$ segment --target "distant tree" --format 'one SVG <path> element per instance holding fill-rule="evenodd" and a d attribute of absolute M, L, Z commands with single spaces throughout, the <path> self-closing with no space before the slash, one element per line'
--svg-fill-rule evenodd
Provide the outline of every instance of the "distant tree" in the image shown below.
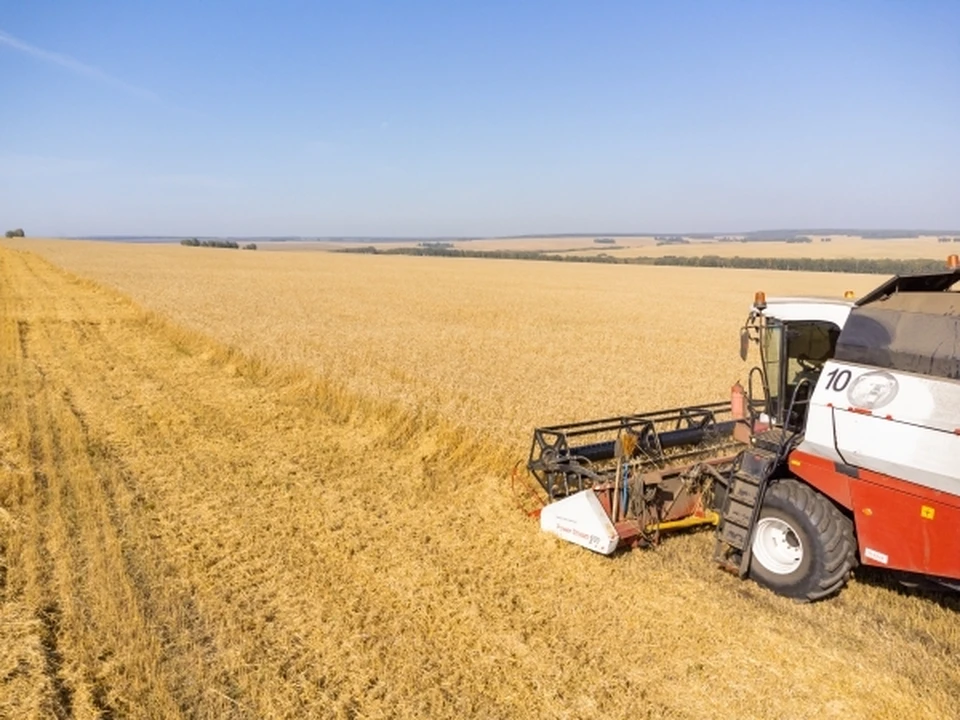
<path fill-rule="evenodd" d="M 229 240 L 200 240 L 196 238 L 187 238 L 180 241 L 181 245 L 193 247 L 205 247 L 222 248 L 237 249 L 240 247 L 237 242 Z M 255 249 L 255 247 L 245 249 Z"/>
<path fill-rule="evenodd" d="M 242 246 L 243 251 L 244 250 L 257 250 L 257 245 L 254 243 L 249 243 Z"/>
<path fill-rule="evenodd" d="M 6 231 L 5 236 L 6 238 L 25 237 L 25 233 L 22 228 L 18 228 L 18 229 Z"/>

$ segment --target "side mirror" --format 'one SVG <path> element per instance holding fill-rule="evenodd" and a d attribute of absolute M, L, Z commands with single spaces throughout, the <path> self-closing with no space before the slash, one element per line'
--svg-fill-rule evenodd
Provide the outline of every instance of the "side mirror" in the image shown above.
<path fill-rule="evenodd" d="M 747 328 L 743 327 L 740 332 L 740 354 L 741 360 L 746 361 L 748 355 L 750 340 L 749 332 Z"/>

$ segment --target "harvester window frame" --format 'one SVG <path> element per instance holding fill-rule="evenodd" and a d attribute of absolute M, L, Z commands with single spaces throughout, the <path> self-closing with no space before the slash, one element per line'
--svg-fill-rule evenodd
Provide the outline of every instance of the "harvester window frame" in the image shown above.
<path fill-rule="evenodd" d="M 784 335 L 785 353 L 783 396 L 796 400 L 792 418 L 783 418 L 784 424 L 795 429 L 801 429 L 806 420 L 806 411 L 815 386 L 826 362 L 834 357 L 841 332 L 841 328 L 832 322 L 824 320 L 802 320 L 787 322 L 787 329 Z M 819 344 L 817 355 L 813 355 L 805 351 L 814 349 Z M 805 390 L 803 395 L 797 390 L 803 383 Z M 791 343 L 798 339 L 802 340 L 798 343 Z"/>
<path fill-rule="evenodd" d="M 759 347 L 761 363 L 761 370 L 765 397 L 766 413 L 772 423 L 776 425 L 781 425 L 781 404 L 778 399 L 783 388 L 783 377 L 784 367 L 781 361 L 785 351 L 784 342 L 784 322 L 775 318 L 764 317 L 759 334 Z M 771 378 L 771 368 L 776 369 L 776 378 Z M 776 351 L 776 357 L 770 357 L 772 349 Z M 777 342 L 770 342 L 775 337 Z"/>
<path fill-rule="evenodd" d="M 802 428 L 806 416 L 805 410 L 824 364 L 834 356 L 841 330 L 836 323 L 824 320 L 798 320 L 784 321 L 777 318 L 765 317 L 760 336 L 760 350 L 767 415 L 775 426 L 796 429 Z M 790 342 L 811 331 L 824 334 L 828 345 L 826 352 L 813 357 L 799 351 L 796 343 Z M 798 398 L 790 418 L 786 417 L 788 406 L 800 384 L 807 384 L 806 397 Z M 792 374 L 794 382 L 789 382 Z"/>

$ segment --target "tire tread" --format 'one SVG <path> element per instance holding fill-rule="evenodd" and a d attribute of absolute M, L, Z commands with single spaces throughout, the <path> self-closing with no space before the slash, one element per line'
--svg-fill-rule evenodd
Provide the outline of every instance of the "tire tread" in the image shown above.
<path fill-rule="evenodd" d="M 826 497 L 805 483 L 792 478 L 786 478 L 777 481 L 768 488 L 767 495 L 791 507 L 800 514 L 806 516 L 816 533 L 823 552 L 821 576 L 816 579 L 814 586 L 794 597 L 798 600 L 812 602 L 838 593 L 846 583 L 857 564 L 856 546 L 853 523 Z"/>

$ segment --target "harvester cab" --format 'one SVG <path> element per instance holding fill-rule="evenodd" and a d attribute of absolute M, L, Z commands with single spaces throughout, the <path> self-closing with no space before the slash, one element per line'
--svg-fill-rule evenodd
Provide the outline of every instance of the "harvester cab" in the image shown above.
<path fill-rule="evenodd" d="M 730 401 L 537 428 L 526 467 L 546 493 L 547 503 L 540 512 L 541 528 L 604 555 L 623 547 L 656 545 L 664 531 L 703 525 L 716 525 L 715 562 L 741 577 L 749 576 L 779 594 L 810 602 L 838 592 L 858 563 L 891 569 L 942 587 L 960 589 L 960 394 L 960 291 L 960 259 L 951 255 L 946 271 L 894 277 L 858 300 L 788 297 L 773 298 L 757 293 L 741 332 L 741 356 L 746 360 L 753 345 L 760 358 L 748 374 L 746 390 L 739 382 L 733 387 Z"/>
<path fill-rule="evenodd" d="M 803 428 L 810 397 L 825 364 L 834 354 L 840 333 L 854 304 L 850 296 L 844 299 L 791 297 L 766 298 L 765 293 L 757 292 L 747 319 L 741 331 L 741 359 L 748 360 L 749 346 L 754 345 L 759 349 L 759 363 L 749 371 L 746 403 L 751 429 L 778 428 L 798 433 Z"/>

